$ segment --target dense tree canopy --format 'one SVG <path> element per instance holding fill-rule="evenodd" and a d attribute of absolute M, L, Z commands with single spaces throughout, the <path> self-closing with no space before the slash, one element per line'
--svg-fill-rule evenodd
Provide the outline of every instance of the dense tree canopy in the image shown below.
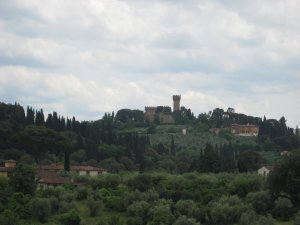
<path fill-rule="evenodd" d="M 299 193 L 300 187 L 300 150 L 297 150 L 290 153 L 290 155 L 284 156 L 275 166 L 274 170 L 269 177 L 269 184 L 272 194 L 276 196 L 284 195 L 284 196 L 289 198 L 295 203 L 299 201 L 300 197 L 300 191 Z"/>

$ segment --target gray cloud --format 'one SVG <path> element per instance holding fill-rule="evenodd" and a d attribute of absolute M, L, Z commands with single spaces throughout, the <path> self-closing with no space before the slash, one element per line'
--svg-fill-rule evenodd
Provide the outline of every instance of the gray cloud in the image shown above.
<path fill-rule="evenodd" d="M 300 58 L 299 27 L 299 5 L 296 0 L 278 1 L 234 1 L 230 0 L 144 1 L 91 0 L 87 1 L 41 1 L 25 0 L 0 1 L 0 87 L 1 101 L 10 102 L 17 101 L 24 105 L 31 105 L 49 112 L 55 110 L 70 116 L 74 114 L 81 119 L 97 119 L 106 111 L 113 111 L 123 107 L 143 109 L 144 105 L 171 105 L 171 94 L 183 94 L 182 103 L 197 113 L 211 110 L 216 107 L 235 107 L 238 111 L 249 114 L 278 118 L 285 114 L 290 126 L 300 125 L 299 115 L 300 107 L 296 100 L 299 95 L 300 73 L 299 62 Z"/>

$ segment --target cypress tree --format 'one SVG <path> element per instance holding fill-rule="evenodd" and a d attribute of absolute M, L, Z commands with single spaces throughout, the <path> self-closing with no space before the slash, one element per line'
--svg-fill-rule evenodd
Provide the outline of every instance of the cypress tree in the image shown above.
<path fill-rule="evenodd" d="M 34 120 L 35 116 L 34 109 L 33 111 L 32 107 L 27 106 L 26 120 L 26 124 L 29 125 L 34 124 Z"/>
<path fill-rule="evenodd" d="M 49 128 L 53 129 L 53 117 L 51 113 L 49 113 L 47 119 L 46 118 L 46 123 L 45 124 L 47 128 Z"/>

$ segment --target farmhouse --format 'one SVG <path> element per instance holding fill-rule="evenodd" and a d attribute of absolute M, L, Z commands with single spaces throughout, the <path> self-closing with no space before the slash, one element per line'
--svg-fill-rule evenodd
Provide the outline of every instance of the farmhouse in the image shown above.
<path fill-rule="evenodd" d="M 107 173 L 106 170 L 103 169 L 98 167 L 90 166 L 70 166 L 70 172 L 74 174 L 88 176 L 95 176 Z M 56 172 L 56 173 L 60 172 L 64 170 L 64 166 L 61 164 L 51 164 L 49 165 L 40 165 L 38 168 L 39 171 L 43 171 Z"/>
<path fill-rule="evenodd" d="M 39 188 L 52 187 L 53 187 L 64 184 L 75 184 L 72 178 L 71 177 L 63 176 L 61 174 L 64 170 L 64 166 L 61 164 L 51 164 L 49 165 L 39 165 L 37 169 L 37 171 L 36 180 Z M 73 174 L 81 176 L 92 176 L 90 177 L 96 176 L 108 173 L 104 169 L 96 167 L 90 166 L 71 166 L 70 169 L 71 174 Z"/>
<path fill-rule="evenodd" d="M 232 124 L 230 127 L 232 133 L 238 136 L 258 136 L 259 130 L 259 126 L 251 124 L 243 125 L 236 124 Z"/>
<path fill-rule="evenodd" d="M 16 161 L 14 160 L 7 160 L 5 161 L 4 162 L 4 167 L 0 167 L 0 176 L 8 177 L 12 172 L 14 168 L 16 165 Z"/>
<path fill-rule="evenodd" d="M 257 170 L 259 171 L 257 171 L 259 175 L 266 176 L 268 176 L 270 172 L 272 172 L 274 167 L 272 166 L 265 166 L 267 165 L 263 166 L 259 169 Z"/>

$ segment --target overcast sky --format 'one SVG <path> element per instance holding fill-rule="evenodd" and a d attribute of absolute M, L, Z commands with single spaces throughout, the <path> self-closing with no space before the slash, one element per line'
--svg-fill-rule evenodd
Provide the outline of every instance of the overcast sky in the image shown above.
<path fill-rule="evenodd" d="M 74 115 L 81 120 L 93 120 L 101 118 L 104 112 L 111 112 L 123 108 L 142 109 L 146 106 L 167 105 L 172 106 L 172 94 L 178 94 L 182 96 L 181 104 L 192 110 L 196 115 L 218 107 L 225 109 L 232 107 L 238 112 L 255 116 L 279 119 L 282 115 L 286 117 L 288 126 L 300 125 L 300 0 L 186 0 L 130 0 L 126 1 L 102 0 L 0 0 L 0 101 L 7 103 L 18 102 L 25 107 L 29 105 L 37 109 L 43 108 L 45 112 L 57 111 L 61 115 L 70 116 Z"/>

